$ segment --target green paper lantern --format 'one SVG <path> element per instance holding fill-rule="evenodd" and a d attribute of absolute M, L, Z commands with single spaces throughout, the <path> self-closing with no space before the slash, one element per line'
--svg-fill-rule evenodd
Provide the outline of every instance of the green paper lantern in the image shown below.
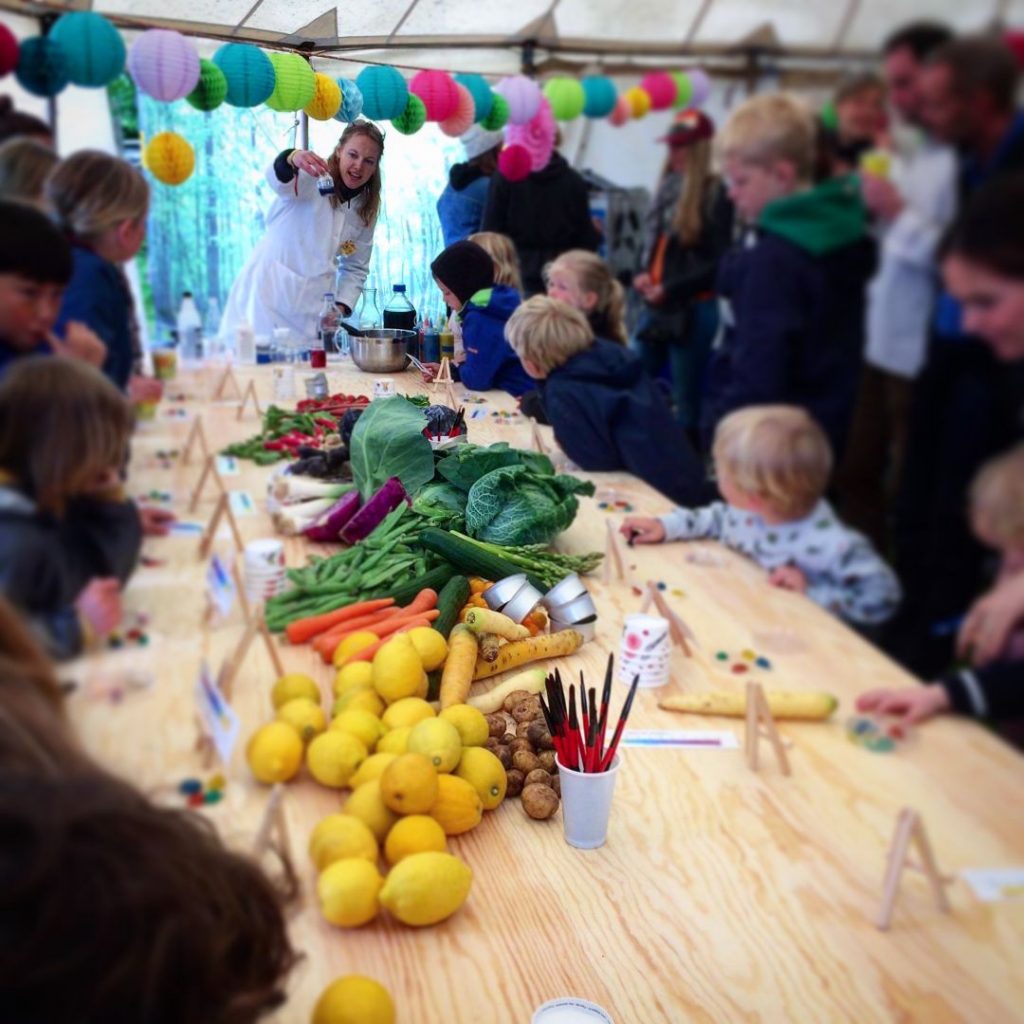
<path fill-rule="evenodd" d="M 671 77 L 676 81 L 677 87 L 677 93 L 676 98 L 673 104 L 674 109 L 684 109 L 689 105 L 693 91 L 692 83 L 689 77 L 685 72 L 680 71 L 670 72 Z"/>
<path fill-rule="evenodd" d="M 199 81 L 195 89 L 186 97 L 186 101 L 197 110 L 204 111 L 210 111 L 220 106 L 225 100 L 228 89 L 227 79 L 222 70 L 211 60 L 201 59 Z"/>
<path fill-rule="evenodd" d="M 830 101 L 823 106 L 821 110 L 820 117 L 822 123 L 826 129 L 834 132 L 838 130 L 838 114 L 834 103 Z"/>
<path fill-rule="evenodd" d="M 419 131 L 426 123 L 427 115 L 426 106 L 420 97 L 413 93 L 409 93 L 405 109 L 402 114 L 392 120 L 392 125 L 395 130 L 405 135 L 412 135 Z"/>
<path fill-rule="evenodd" d="M 274 67 L 266 53 L 251 44 L 231 43 L 219 48 L 213 56 L 213 61 L 223 73 L 227 82 L 226 102 L 230 105 L 241 108 L 255 107 L 267 101 L 274 89 L 276 82 Z"/>
<path fill-rule="evenodd" d="M 69 81 L 66 64 L 66 53 L 61 45 L 47 37 L 37 36 L 26 39 L 21 43 L 17 68 L 15 73 L 18 82 L 27 91 L 40 97 L 51 97 L 56 95 L 66 87 Z"/>
<path fill-rule="evenodd" d="M 315 74 L 311 66 L 299 55 L 290 53 L 272 53 L 268 55 L 275 70 L 275 88 L 266 101 L 267 106 L 278 112 L 293 112 L 303 109 L 315 96 Z"/>
<path fill-rule="evenodd" d="M 50 32 L 48 38 L 62 47 L 65 55 L 65 67 L 70 82 L 84 87 L 104 87 L 119 76 L 125 68 L 126 48 L 118 31 L 104 16 L 90 11 L 71 11 L 58 18 Z"/>
<path fill-rule="evenodd" d="M 510 109 L 507 100 L 501 95 L 492 91 L 493 101 L 491 109 L 487 117 L 480 123 L 486 131 L 498 131 L 504 128 L 508 121 Z"/>
<path fill-rule="evenodd" d="M 493 103 L 494 94 L 482 75 L 472 73 L 456 74 L 454 78 L 456 83 L 464 86 L 470 93 L 474 102 L 476 122 L 481 122 L 490 114 Z"/>
<path fill-rule="evenodd" d="M 557 77 L 549 80 L 544 86 L 543 91 L 551 106 L 552 113 L 556 120 L 563 121 L 572 120 L 582 115 L 586 99 L 584 89 L 580 82 L 573 78 L 567 77 Z"/>

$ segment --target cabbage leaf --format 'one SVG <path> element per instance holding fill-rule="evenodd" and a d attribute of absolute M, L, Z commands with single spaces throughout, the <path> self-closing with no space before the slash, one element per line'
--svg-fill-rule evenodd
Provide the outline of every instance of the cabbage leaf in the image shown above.
<path fill-rule="evenodd" d="M 377 492 L 389 478 L 397 476 L 411 498 L 434 476 L 434 458 L 430 442 L 423 433 L 426 424 L 422 411 L 400 396 L 373 400 L 353 427 L 350 443 L 350 459 L 354 480 L 364 501 Z"/>

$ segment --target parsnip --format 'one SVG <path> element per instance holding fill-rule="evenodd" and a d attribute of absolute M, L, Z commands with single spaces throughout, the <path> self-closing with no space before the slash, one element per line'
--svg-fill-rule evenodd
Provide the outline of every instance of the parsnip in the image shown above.
<path fill-rule="evenodd" d="M 829 718 L 838 705 L 838 700 L 831 694 L 813 691 L 799 692 L 765 690 L 765 695 L 773 717 L 784 719 L 823 720 Z M 746 714 L 746 692 L 713 691 L 704 693 L 687 694 L 669 697 L 659 703 L 659 707 L 668 710 L 690 713 L 742 717 Z"/>
<path fill-rule="evenodd" d="M 444 664 L 439 693 L 441 707 L 445 708 L 465 702 L 469 692 L 473 675 L 473 667 L 477 657 L 477 640 L 475 634 L 464 625 L 456 625 L 450 633 L 448 654 Z"/>
<path fill-rule="evenodd" d="M 546 671 L 540 667 L 526 670 L 495 686 L 487 692 L 478 696 L 469 698 L 466 703 L 487 714 L 500 711 L 507 696 L 517 690 L 523 690 L 531 694 L 542 693 L 545 687 Z"/>

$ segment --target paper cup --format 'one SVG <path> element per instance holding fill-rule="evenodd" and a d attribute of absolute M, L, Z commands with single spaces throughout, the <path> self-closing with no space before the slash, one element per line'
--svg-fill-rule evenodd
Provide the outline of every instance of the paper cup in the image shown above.
<path fill-rule="evenodd" d="M 566 841 L 569 845 L 581 849 L 593 849 L 602 846 L 606 840 L 615 780 L 622 760 L 617 753 L 607 771 L 598 773 L 582 773 L 566 767 L 557 759 L 562 800 L 563 829 Z"/>
<path fill-rule="evenodd" d="M 158 406 L 158 402 L 150 401 L 137 402 L 135 407 L 136 417 L 139 421 L 150 420 L 155 420 Z"/>
<path fill-rule="evenodd" d="M 530 1024 L 614 1024 L 612 1017 L 601 1007 L 589 1001 L 572 997 L 566 997 L 547 1001 L 535 1011 Z"/>
<path fill-rule="evenodd" d="M 152 352 L 153 369 L 155 378 L 162 380 L 174 380 L 177 370 L 177 353 L 171 349 L 159 349 Z"/>
<path fill-rule="evenodd" d="M 262 567 L 284 567 L 284 547 L 282 541 L 275 539 L 260 539 L 248 543 L 245 548 L 244 559 L 246 567 L 256 569 Z"/>
<path fill-rule="evenodd" d="M 656 688 L 666 685 L 669 680 L 670 647 L 668 621 L 660 616 L 634 614 L 626 617 L 620 648 L 618 679 L 625 685 L 631 685 L 634 678 L 639 675 L 641 688 Z"/>

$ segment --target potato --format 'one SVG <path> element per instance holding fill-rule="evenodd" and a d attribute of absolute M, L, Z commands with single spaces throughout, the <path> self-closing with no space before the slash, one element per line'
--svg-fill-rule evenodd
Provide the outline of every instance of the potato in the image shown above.
<path fill-rule="evenodd" d="M 489 714 L 485 716 L 488 724 L 490 736 L 500 739 L 505 733 L 507 727 L 505 717 L 500 714 Z"/>
<path fill-rule="evenodd" d="M 528 739 L 524 738 L 515 738 L 508 745 L 511 754 L 513 755 L 522 749 L 531 754 L 537 753 Z"/>
<path fill-rule="evenodd" d="M 546 724 L 543 720 L 530 722 L 527 732 L 527 737 L 537 750 L 554 751 L 554 745 L 552 737 L 547 728 Z"/>
<path fill-rule="evenodd" d="M 514 767 L 519 770 L 525 775 L 534 770 L 540 767 L 540 763 L 536 756 L 528 751 L 521 750 L 514 753 L 512 758 Z"/>
<path fill-rule="evenodd" d="M 517 725 L 516 730 L 516 736 L 519 738 L 528 738 L 528 731 L 532 723 L 530 722 L 522 722 Z"/>
<path fill-rule="evenodd" d="M 525 777 L 524 773 L 516 769 L 512 769 L 507 771 L 506 775 L 507 779 L 507 785 L 506 796 L 512 798 L 518 797 L 523 790 Z"/>
<path fill-rule="evenodd" d="M 501 743 L 505 745 L 511 745 L 517 738 L 516 732 L 506 732 L 502 738 Z"/>
<path fill-rule="evenodd" d="M 537 753 L 538 759 L 542 768 L 551 774 L 557 773 L 556 753 L 552 750 L 544 750 Z"/>
<path fill-rule="evenodd" d="M 552 789 L 560 799 L 561 793 L 561 788 L 560 777 L 556 774 L 552 779 Z"/>
<path fill-rule="evenodd" d="M 514 707 L 511 713 L 517 723 L 531 723 L 536 717 L 539 706 L 535 707 L 531 705 L 529 701 L 524 701 Z"/>
<path fill-rule="evenodd" d="M 524 809 L 528 816 L 537 820 L 544 820 L 550 818 L 558 809 L 560 802 L 558 797 L 550 786 L 537 783 L 523 787 L 521 795 Z"/>
<path fill-rule="evenodd" d="M 524 781 L 524 785 L 541 784 L 551 787 L 553 782 L 552 777 L 547 771 L 542 768 L 538 768 L 528 773 Z"/>
<path fill-rule="evenodd" d="M 506 697 L 502 706 L 504 711 L 511 713 L 517 705 L 531 696 L 529 692 L 525 690 L 515 690 Z"/>
<path fill-rule="evenodd" d="M 488 736 L 488 737 L 484 744 L 484 747 L 494 753 L 496 753 L 498 747 L 502 745 L 501 740 L 493 736 Z"/>
<path fill-rule="evenodd" d="M 500 745 L 493 751 L 500 761 L 506 770 L 512 768 L 512 751 L 507 745 Z"/>

